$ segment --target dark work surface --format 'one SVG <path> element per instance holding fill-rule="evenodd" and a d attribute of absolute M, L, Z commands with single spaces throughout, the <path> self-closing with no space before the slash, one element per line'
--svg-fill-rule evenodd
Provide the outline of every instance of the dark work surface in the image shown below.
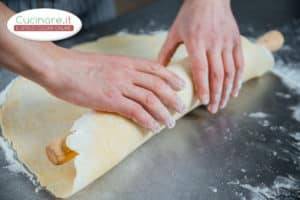
<path fill-rule="evenodd" d="M 174 129 L 165 131 L 145 144 L 114 169 L 82 191 L 75 195 L 72 199 L 139 199 L 168 199 L 172 200 L 181 199 L 225 200 L 238 199 L 279 199 L 290 200 L 299 199 L 300 195 L 300 122 L 296 120 L 295 116 L 300 115 L 293 108 L 300 103 L 300 90 L 290 88 L 271 72 L 263 77 L 249 82 L 245 84 L 239 98 L 232 100 L 227 108 L 216 115 L 210 115 L 202 106 L 179 121 Z M 274 1 L 270 0 L 259 1 L 233 0 L 233 7 L 238 19 L 243 35 L 254 37 L 272 28 L 278 28 L 286 35 L 286 45 L 276 56 L 277 62 L 276 71 L 293 79 L 297 85 L 300 75 L 300 34 L 299 5 L 298 1 L 278 0 Z M 180 5 L 179 1 L 162 0 L 135 12 L 116 19 L 110 22 L 96 27 L 73 38 L 59 43 L 66 47 L 85 41 L 93 40 L 101 36 L 118 32 L 122 30 L 135 33 L 148 32 L 166 28 L 171 24 Z M 15 174 L 4 168 L 7 164 L 3 154 L 0 149 L 0 200 L 37 199 L 51 199 L 55 198 L 43 190 L 37 193 L 34 192 L 34 187 L 28 179 L 21 174 Z M 0 85 L 2 89 L 14 75 L 5 71 L 0 70 Z M 266 113 L 267 117 L 259 118 L 253 118 L 251 114 L 258 112 Z"/>

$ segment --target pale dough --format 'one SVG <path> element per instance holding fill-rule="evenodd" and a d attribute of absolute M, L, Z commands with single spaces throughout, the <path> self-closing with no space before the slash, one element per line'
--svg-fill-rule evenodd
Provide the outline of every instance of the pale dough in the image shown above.
<path fill-rule="evenodd" d="M 150 132 L 142 129 L 131 121 L 117 115 L 90 111 L 90 110 L 67 103 L 52 96 L 44 89 L 29 80 L 19 77 L 10 86 L 4 95 L 5 99 L 1 108 L 1 123 L 3 134 L 12 144 L 17 153 L 19 158 L 37 177 L 42 186 L 44 186 L 57 197 L 68 197 L 80 190 L 112 168 L 139 146 L 154 135 Z M 166 36 L 166 32 L 160 32 L 152 35 L 141 35 L 121 34 L 102 38 L 96 41 L 80 45 L 74 48 L 85 51 L 133 56 L 150 59 L 155 59 Z M 243 37 L 242 42 L 245 60 L 245 68 L 244 81 L 261 75 L 272 68 L 274 62 L 271 53 L 263 47 L 251 43 Z M 187 55 L 184 47 L 180 47 L 168 68 L 176 73 L 186 81 L 186 88 L 178 94 L 190 111 L 200 103 L 195 100 L 188 61 L 184 59 Z M 68 134 L 67 145 L 79 154 L 72 162 L 59 166 L 54 166 L 48 160 L 45 153 L 45 146 L 54 139 Z M 183 117 L 177 113 L 173 113 L 176 119 Z"/>

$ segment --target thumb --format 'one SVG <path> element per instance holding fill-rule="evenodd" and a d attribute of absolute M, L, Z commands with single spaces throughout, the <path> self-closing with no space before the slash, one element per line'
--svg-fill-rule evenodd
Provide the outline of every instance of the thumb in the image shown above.
<path fill-rule="evenodd" d="M 166 66 L 170 61 L 176 50 L 180 44 L 179 40 L 175 37 L 175 35 L 173 31 L 172 31 L 170 32 L 169 32 L 168 36 L 164 44 L 163 45 L 161 50 L 159 54 L 158 62 L 162 65 Z"/>

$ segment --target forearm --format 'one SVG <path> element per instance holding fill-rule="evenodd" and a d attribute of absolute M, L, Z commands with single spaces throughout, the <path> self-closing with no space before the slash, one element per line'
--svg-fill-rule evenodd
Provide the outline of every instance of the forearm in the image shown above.
<path fill-rule="evenodd" d="M 30 79 L 35 81 L 39 83 L 44 80 L 49 70 L 47 69 L 51 64 L 52 59 L 47 59 L 49 58 L 50 50 L 53 48 L 57 48 L 53 43 L 47 42 L 39 42 L 27 40 L 18 37 L 9 32 L 7 28 L 7 20 L 15 13 L 8 8 L 2 3 L 0 2 L 0 59 L 0 66 L 7 68 L 7 69 Z"/>

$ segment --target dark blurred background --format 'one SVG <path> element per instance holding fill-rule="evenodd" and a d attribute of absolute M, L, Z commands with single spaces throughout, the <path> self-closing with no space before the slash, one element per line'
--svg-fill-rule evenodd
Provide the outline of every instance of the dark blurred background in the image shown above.
<path fill-rule="evenodd" d="M 254 24 L 257 22 L 262 25 L 269 25 L 278 26 L 283 24 L 291 19 L 291 17 L 296 18 L 300 18 L 300 0 L 231 0 L 232 4 L 232 8 L 235 15 L 238 20 L 239 21 L 246 24 Z M 114 0 L 115 2 L 117 15 L 122 15 L 155 2 L 158 0 Z M 170 6 L 171 8 L 173 3 L 176 5 L 183 0 L 169 0 Z"/>
<path fill-rule="evenodd" d="M 175 17 L 178 10 L 183 0 L 164 0 L 166 1 L 158 0 L 0 0 L 5 3 L 11 8 L 17 12 L 28 9 L 41 7 L 62 9 L 71 11 L 77 15 L 83 20 L 84 28 L 87 29 L 95 25 L 99 25 L 99 21 L 104 22 L 108 21 L 116 17 L 125 15 L 148 6 L 153 6 L 153 4 L 157 4 L 156 9 L 159 11 L 154 15 L 166 15 Z M 300 0 L 232 0 L 232 7 L 235 15 L 240 24 L 254 24 L 260 26 L 278 26 L 284 24 L 292 18 L 300 18 Z M 170 11 L 168 12 L 160 13 L 159 2 L 164 2 L 161 6 L 167 5 Z"/>

